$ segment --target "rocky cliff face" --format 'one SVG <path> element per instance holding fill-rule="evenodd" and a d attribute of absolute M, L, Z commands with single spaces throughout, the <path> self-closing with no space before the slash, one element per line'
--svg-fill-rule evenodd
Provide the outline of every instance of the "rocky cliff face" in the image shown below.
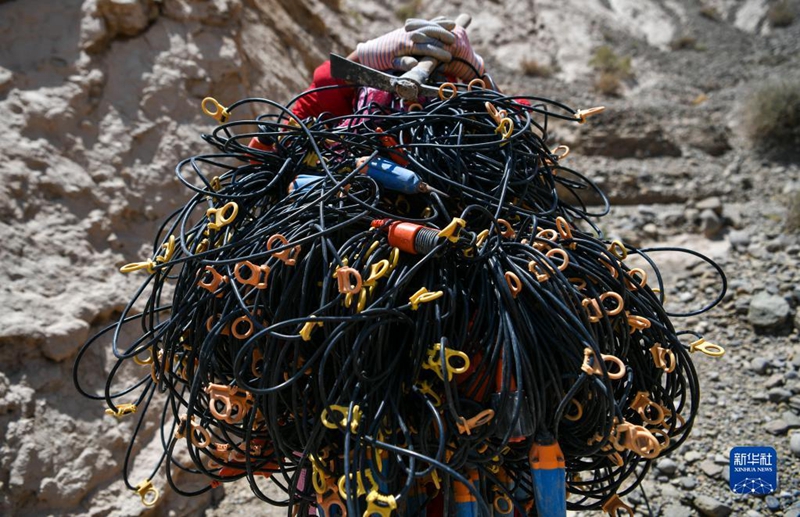
<path fill-rule="evenodd" d="M 205 149 L 199 135 L 213 126 L 200 110 L 200 99 L 211 95 L 225 104 L 250 95 L 285 101 L 303 88 L 329 51 L 348 52 L 357 42 L 398 26 L 397 3 L 380 0 L 7 0 L 0 3 L 0 111 L 4 119 L 0 150 L 0 227 L 2 231 L 0 282 L 0 513 L 11 515 L 222 515 L 233 511 L 273 515 L 243 489 L 221 488 L 192 499 L 166 493 L 156 508 L 148 511 L 120 480 L 124 451 L 133 423 L 104 416 L 100 405 L 78 397 L 71 384 L 71 364 L 82 342 L 120 311 L 141 279 L 118 274 L 118 266 L 144 257 L 160 221 L 186 197 L 172 170 L 178 161 Z M 586 0 L 430 1 L 423 7 L 413 0 L 402 10 L 427 16 L 459 10 L 473 13 L 472 40 L 500 84 L 512 91 L 554 97 L 580 107 L 608 103 L 609 118 L 577 129 L 556 128 L 555 135 L 576 148 L 575 168 L 587 170 L 621 204 L 667 203 L 657 208 L 622 210 L 608 228 L 633 241 L 688 238 L 697 247 L 707 246 L 703 230 L 723 256 L 730 248 L 725 225 L 739 228 L 730 267 L 755 267 L 728 301 L 727 312 L 711 323 L 728 329 L 720 338 L 735 342 L 730 362 L 749 362 L 753 327 L 729 318 L 761 287 L 753 278 L 785 260 L 797 264 L 796 237 L 784 237 L 767 256 L 759 248 L 779 238 L 765 222 L 781 220 L 784 185 L 798 180 L 798 165 L 764 162 L 749 150 L 738 129 L 737 104 L 752 83 L 798 70 L 798 28 L 773 30 L 765 20 L 768 3 L 761 0 L 709 0 L 705 16 L 693 0 Z M 606 99 L 592 87 L 596 74 L 588 64 L 596 48 L 603 43 L 633 58 L 633 75 L 622 83 L 622 98 Z M 785 375 L 789 398 L 797 394 L 797 331 L 771 345 L 769 362 Z M 684 478 L 708 480 L 720 505 L 734 505 L 716 471 L 696 470 L 688 459 L 679 465 Z M 133 467 L 144 477 L 158 457 L 145 446 L 157 436 L 152 422 L 142 430 L 143 459 Z M 772 295 L 800 297 L 791 283 L 794 276 L 776 272 Z M 552 68 L 553 77 L 526 77 L 523 61 L 534 59 Z M 709 413 L 698 437 L 712 436 L 725 417 Z M 696 448 L 721 454 L 742 440 L 734 435 L 724 444 Z M 670 44 L 690 35 L 698 44 L 684 51 L 670 51 Z M 796 498 L 797 480 L 786 481 L 784 508 Z M 665 489 L 653 488 L 658 504 L 669 502 Z M 97 356 L 88 362 L 99 371 L 109 358 Z M 763 411 L 750 419 L 756 432 L 764 422 Z M 89 387 L 102 389 L 100 375 Z M 791 416 L 800 406 L 785 406 Z"/>

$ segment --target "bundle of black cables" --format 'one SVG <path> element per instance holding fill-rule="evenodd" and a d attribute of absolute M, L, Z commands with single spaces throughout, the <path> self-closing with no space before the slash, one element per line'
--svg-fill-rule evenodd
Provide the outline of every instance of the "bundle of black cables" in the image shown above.
<path fill-rule="evenodd" d="M 106 401 L 110 415 L 139 417 L 126 458 L 125 481 L 149 505 L 158 497 L 152 480 L 163 464 L 169 483 L 176 492 L 190 496 L 244 477 L 262 500 L 287 508 L 287 515 L 436 515 L 535 515 L 533 466 L 539 445 L 557 444 L 563 457 L 569 509 L 623 508 L 617 497 L 634 489 L 653 460 L 674 450 L 687 437 L 698 410 L 698 381 L 689 352 L 722 353 L 721 348 L 675 330 L 664 306 L 662 279 L 648 251 L 605 240 L 593 220 L 609 211 L 605 196 L 588 178 L 560 164 L 565 152 L 548 148 L 548 124 L 552 117 L 580 122 L 584 113 L 542 98 L 505 96 L 487 89 L 457 85 L 423 106 L 367 104 L 350 116 L 298 120 L 287 107 L 265 99 L 245 99 L 219 111 L 227 118 L 242 112 L 269 112 L 255 120 L 227 120 L 203 138 L 217 151 L 183 160 L 175 172 L 194 196 L 161 226 L 151 259 L 123 267 L 149 274 L 117 322 L 95 336 L 82 349 L 75 365 L 75 384 L 85 396 Z M 162 458 L 142 484 L 128 482 L 130 460 L 148 409 L 160 412 Z M 87 350 L 110 339 L 116 359 L 101 394 L 87 393 L 80 380 L 95 373 L 80 369 Z M 269 478 L 287 494 L 280 501 L 267 497 L 257 479 Z M 721 276 L 720 295 L 694 315 L 717 305 L 726 290 L 723 272 L 703 255 L 684 250 L 709 263 Z M 136 381 L 119 387 L 124 364 L 140 370 Z M 635 254 L 650 266 L 631 269 L 624 260 Z"/>

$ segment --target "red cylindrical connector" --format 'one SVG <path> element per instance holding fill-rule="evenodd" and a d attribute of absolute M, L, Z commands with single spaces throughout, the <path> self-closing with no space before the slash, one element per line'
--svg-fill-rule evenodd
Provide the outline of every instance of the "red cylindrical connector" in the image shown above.
<path fill-rule="evenodd" d="M 388 241 L 391 246 L 396 247 L 402 251 L 411 254 L 424 254 L 429 252 L 439 243 L 438 230 L 413 223 L 398 221 L 390 222 L 386 219 L 372 220 L 371 227 L 376 228 L 380 228 L 388 233 Z"/>

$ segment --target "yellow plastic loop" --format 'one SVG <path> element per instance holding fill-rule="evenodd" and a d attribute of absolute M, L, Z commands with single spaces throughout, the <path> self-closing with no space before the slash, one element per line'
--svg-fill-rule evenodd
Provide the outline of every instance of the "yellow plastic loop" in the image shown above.
<path fill-rule="evenodd" d="M 419 392 L 432 398 L 433 400 L 432 402 L 435 407 L 440 407 L 442 403 L 441 397 L 432 389 L 432 385 L 427 381 L 420 381 L 417 385 Z"/>
<path fill-rule="evenodd" d="M 672 373 L 676 366 L 676 357 L 673 351 L 662 347 L 657 343 L 649 349 L 653 358 L 655 366 L 662 369 L 668 373 Z"/>
<path fill-rule="evenodd" d="M 384 259 L 376 263 L 371 265 L 370 270 L 370 275 L 364 283 L 365 286 L 374 286 L 377 282 L 377 281 L 385 276 L 390 272 L 391 268 L 389 261 Z"/>
<path fill-rule="evenodd" d="M 285 249 L 280 252 L 274 252 L 272 255 L 288 266 L 294 266 L 301 249 L 301 245 L 295 245 L 294 247 Z M 288 240 L 281 234 L 273 234 L 266 242 L 267 251 L 271 251 L 277 242 L 279 242 L 281 247 L 288 245 Z"/>
<path fill-rule="evenodd" d="M 440 100 L 445 101 L 454 98 L 458 92 L 457 87 L 452 82 L 446 82 L 441 84 L 438 90 L 438 95 Z M 449 90 L 449 96 L 447 93 Z"/>
<path fill-rule="evenodd" d="M 376 514 L 382 517 L 391 517 L 392 512 L 397 509 L 397 504 L 394 496 L 381 494 L 377 490 L 373 490 L 366 496 L 367 508 L 361 517 L 374 517 Z"/>
<path fill-rule="evenodd" d="M 207 97 L 202 100 L 201 105 L 202 111 L 207 115 L 215 119 L 221 124 L 227 122 L 230 114 L 226 108 L 220 104 L 217 100 L 212 97 Z"/>
<path fill-rule="evenodd" d="M 575 113 L 575 117 L 581 124 L 585 123 L 587 118 L 600 113 L 606 109 L 603 105 L 598 107 L 594 107 L 584 110 L 579 110 Z"/>
<path fill-rule="evenodd" d="M 390 251 L 389 258 L 390 266 L 391 270 L 394 270 L 397 266 L 399 262 L 400 254 L 400 249 L 395 247 L 393 247 L 391 253 Z"/>
<path fill-rule="evenodd" d="M 713 343 L 707 342 L 704 338 L 700 338 L 700 339 L 691 343 L 689 350 L 691 354 L 698 351 L 708 356 L 713 357 L 722 357 L 725 353 L 725 349 L 719 345 Z"/>
<path fill-rule="evenodd" d="M 133 357 L 133 361 L 137 364 L 143 366 L 149 365 L 154 362 L 153 357 L 152 350 L 148 348 L 148 349 L 142 351 L 148 353 L 144 359 L 140 358 L 138 354 Z"/>
<path fill-rule="evenodd" d="M 613 255 L 619 260 L 625 260 L 628 255 L 628 250 L 620 240 L 615 240 L 608 246 L 608 251 Z"/>
<path fill-rule="evenodd" d="M 212 191 L 216 192 L 220 190 L 221 188 L 221 181 L 219 176 L 214 176 L 210 182 L 210 187 Z"/>
<path fill-rule="evenodd" d="M 311 340 L 311 334 L 316 327 L 322 327 L 324 322 L 318 321 L 307 321 L 304 325 L 300 331 L 299 334 L 303 340 L 307 342 Z M 312 314 L 309 318 L 313 319 L 316 317 Z"/>
<path fill-rule="evenodd" d="M 508 286 L 513 298 L 515 299 L 522 290 L 522 283 L 519 277 L 515 273 L 508 271 L 510 272 L 506 272 L 504 276 Z"/>
<path fill-rule="evenodd" d="M 489 229 L 485 229 L 478 234 L 476 238 L 476 245 L 477 247 L 481 247 L 484 243 L 488 237 L 490 233 Z"/>
<path fill-rule="evenodd" d="M 409 298 L 412 310 L 417 310 L 420 304 L 430 302 L 436 300 L 444 295 L 443 291 L 429 292 L 427 288 L 423 287 L 420 289 Z"/>
<path fill-rule="evenodd" d="M 373 241 L 364 256 L 364 262 L 368 261 L 370 256 L 374 253 L 376 249 L 380 246 L 380 242 L 376 240 L 377 241 Z"/>
<path fill-rule="evenodd" d="M 162 249 L 165 250 L 163 255 L 158 255 L 154 261 L 159 264 L 169 262 L 174 254 L 176 247 L 176 239 L 174 235 L 170 235 L 170 236 L 166 243 L 162 244 Z"/>
<path fill-rule="evenodd" d="M 350 267 L 337 267 L 335 275 L 337 279 L 339 293 L 344 294 L 358 294 L 362 288 L 362 278 L 358 270 Z"/>
<path fill-rule="evenodd" d="M 611 517 L 622 517 L 622 512 L 626 512 L 630 517 L 634 517 L 634 513 L 633 509 L 622 501 L 619 496 L 615 494 L 607 501 L 603 505 L 601 509 Z"/>
<path fill-rule="evenodd" d="M 505 494 L 497 491 L 493 502 L 493 506 L 495 510 L 498 514 L 505 515 L 511 513 L 513 510 L 513 504 L 510 498 Z"/>
<path fill-rule="evenodd" d="M 324 473 L 319 465 L 319 461 L 312 455 L 310 457 L 312 465 L 312 484 L 316 492 L 321 495 L 325 493 L 327 489 L 327 484 L 326 477 Z"/>
<path fill-rule="evenodd" d="M 234 221 L 238 214 L 239 208 L 236 202 L 231 201 L 219 208 L 210 208 L 205 212 L 209 220 L 208 225 L 208 230 L 219 230 Z"/>
<path fill-rule="evenodd" d="M 451 381 L 454 374 L 460 374 L 464 373 L 469 369 L 470 363 L 469 357 L 464 352 L 445 348 L 444 350 L 445 356 L 445 360 L 447 364 L 447 380 Z M 441 351 L 442 347 L 441 343 L 435 343 L 433 347 L 427 351 L 427 359 L 422 365 L 423 369 L 427 369 L 433 371 L 440 379 L 444 380 L 443 366 L 441 360 Z M 462 366 L 457 366 L 451 363 L 451 359 L 457 358 L 462 362 Z"/>
<path fill-rule="evenodd" d="M 466 220 L 459 218 L 453 218 L 453 220 L 443 229 L 436 235 L 439 237 L 443 237 L 449 240 L 454 243 L 458 242 L 459 238 L 460 229 L 466 227 Z"/>
<path fill-rule="evenodd" d="M 368 294 L 371 292 L 371 287 L 367 286 L 360 291 L 358 297 L 358 301 L 356 305 L 356 312 L 361 313 L 366 307 Z M 346 305 L 348 308 L 351 302 L 348 302 L 347 298 L 354 295 L 348 294 L 345 299 Z"/>
<path fill-rule="evenodd" d="M 356 495 L 358 497 L 368 494 L 364 483 L 364 477 L 370 482 L 370 488 L 378 486 L 370 469 L 366 469 L 362 472 L 358 472 L 356 479 Z M 346 478 L 343 474 L 339 479 L 338 484 L 339 494 L 343 500 L 347 501 L 348 496 L 346 488 Z M 352 479 L 354 473 L 350 473 L 350 478 Z"/>
<path fill-rule="evenodd" d="M 158 500 L 160 495 L 158 490 L 153 485 L 152 480 L 145 480 L 136 485 L 135 491 L 140 497 L 143 505 L 147 507 L 153 507 Z"/>
<path fill-rule="evenodd" d="M 324 426 L 330 429 L 347 428 L 347 423 L 350 419 L 350 431 L 354 434 L 358 432 L 358 426 L 362 415 L 359 405 L 353 405 L 352 418 L 350 418 L 349 406 L 334 405 L 330 405 L 331 410 L 343 415 L 340 421 L 332 421 L 328 419 L 329 414 L 327 408 L 323 410 L 321 417 L 322 422 Z"/>
<path fill-rule="evenodd" d="M 509 118 L 503 118 L 498 124 L 497 129 L 496 127 L 495 132 L 501 134 L 502 138 L 506 140 L 513 134 L 514 128 L 514 121 Z"/>
<path fill-rule="evenodd" d="M 119 271 L 122 273 L 128 273 L 141 270 L 146 270 L 149 274 L 153 274 L 155 270 L 156 263 L 151 259 L 141 262 L 130 263 L 121 267 Z"/>
<path fill-rule="evenodd" d="M 137 409 L 137 405 L 130 403 L 118 405 L 116 411 L 108 407 L 105 411 L 106 414 L 113 416 L 118 419 L 120 419 L 125 416 L 136 413 Z"/>

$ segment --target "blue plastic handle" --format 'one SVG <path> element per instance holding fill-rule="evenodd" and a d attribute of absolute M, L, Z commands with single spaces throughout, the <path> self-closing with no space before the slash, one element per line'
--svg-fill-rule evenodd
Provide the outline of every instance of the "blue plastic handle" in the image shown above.
<path fill-rule="evenodd" d="M 289 192 L 302 191 L 311 186 L 315 182 L 320 181 L 325 178 L 321 176 L 302 174 L 296 177 L 290 186 Z"/>
<path fill-rule="evenodd" d="M 392 161 L 381 157 L 376 157 L 367 164 L 366 171 L 366 175 L 374 180 L 386 189 L 406 194 L 414 194 L 419 193 L 420 178 L 412 171 L 403 167 Z"/>
<path fill-rule="evenodd" d="M 566 517 L 566 478 L 565 469 L 561 468 L 554 469 L 532 469 L 533 482 L 534 486 L 534 497 L 538 517 Z"/>

